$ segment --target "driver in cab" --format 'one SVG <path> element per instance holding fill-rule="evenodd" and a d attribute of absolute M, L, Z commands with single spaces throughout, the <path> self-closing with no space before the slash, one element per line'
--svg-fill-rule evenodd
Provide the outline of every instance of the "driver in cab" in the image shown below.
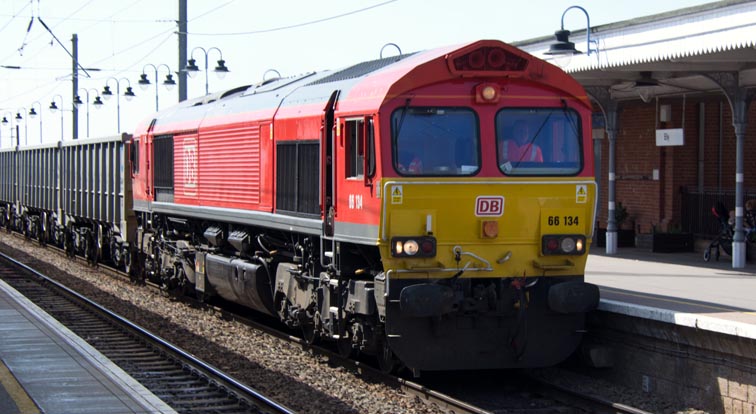
<path fill-rule="evenodd" d="M 503 141 L 500 146 L 500 159 L 502 163 L 510 162 L 516 164 L 522 162 L 534 162 L 543 163 L 543 156 L 540 147 L 531 141 L 535 138 L 530 133 L 528 124 L 524 120 L 519 120 L 514 123 L 513 130 L 513 139 L 508 139 Z"/>

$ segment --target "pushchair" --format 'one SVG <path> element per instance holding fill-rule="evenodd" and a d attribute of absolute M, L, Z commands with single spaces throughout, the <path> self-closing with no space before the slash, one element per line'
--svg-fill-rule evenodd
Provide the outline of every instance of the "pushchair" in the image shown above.
<path fill-rule="evenodd" d="M 718 202 L 712 209 L 712 213 L 717 219 L 721 228 L 717 238 L 711 242 L 704 252 L 704 260 L 709 263 L 713 249 L 714 251 L 715 260 L 719 261 L 720 253 L 720 248 L 728 255 L 732 255 L 732 246 L 734 231 L 732 226 L 729 221 L 729 212 L 722 202 Z"/>

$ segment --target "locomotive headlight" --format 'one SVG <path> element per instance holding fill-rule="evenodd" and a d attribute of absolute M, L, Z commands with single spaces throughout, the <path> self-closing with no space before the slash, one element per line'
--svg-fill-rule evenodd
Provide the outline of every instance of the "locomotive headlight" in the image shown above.
<path fill-rule="evenodd" d="M 475 91 L 475 99 L 476 103 L 485 104 L 494 104 L 499 102 L 500 96 L 500 85 L 493 83 L 484 83 L 476 86 Z"/>
<path fill-rule="evenodd" d="M 407 255 L 412 256 L 416 255 L 419 250 L 419 246 L 418 243 L 414 240 L 407 240 L 404 244 L 404 251 Z"/>
<path fill-rule="evenodd" d="M 581 255 L 585 253 L 585 235 L 544 235 L 542 238 L 542 254 L 547 255 Z"/>
<path fill-rule="evenodd" d="M 486 101 L 490 101 L 496 97 L 496 90 L 491 86 L 487 86 L 483 88 L 481 92 L 482 98 L 486 100 Z"/>
<path fill-rule="evenodd" d="M 560 246 L 563 252 L 568 254 L 573 252 L 575 250 L 576 244 L 575 240 L 570 237 L 566 237 L 561 240 Z"/>
<path fill-rule="evenodd" d="M 420 236 L 418 237 L 395 237 L 391 239 L 391 246 L 393 246 L 391 253 L 393 257 L 434 257 L 436 254 L 436 239 L 431 236 Z"/>

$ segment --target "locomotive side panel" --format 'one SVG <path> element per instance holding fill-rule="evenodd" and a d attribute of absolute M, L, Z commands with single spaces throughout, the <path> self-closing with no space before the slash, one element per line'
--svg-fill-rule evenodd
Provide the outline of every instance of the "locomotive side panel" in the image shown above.
<path fill-rule="evenodd" d="M 269 167 L 266 159 L 263 163 L 261 148 L 261 125 L 256 124 L 236 124 L 200 129 L 197 145 L 197 171 L 196 180 L 198 184 L 197 201 L 202 206 L 258 210 L 268 208 L 262 198 L 264 178 L 263 171 Z M 184 189 L 191 189 L 191 180 L 194 179 L 192 168 L 182 170 L 182 176 L 177 176 L 177 181 L 183 180 Z M 176 143 L 176 145 L 183 145 L 183 157 L 191 156 L 193 142 L 184 140 L 182 144 Z M 185 159 L 181 161 L 184 166 L 192 166 Z M 179 164 L 177 151 L 177 165 Z"/>
<path fill-rule="evenodd" d="M 380 206 L 380 182 L 375 178 L 381 174 L 376 158 L 376 150 L 374 116 L 347 116 L 339 113 L 340 117 L 337 121 L 337 143 L 335 148 L 336 168 L 336 195 L 335 236 L 338 240 L 342 240 L 365 244 L 375 244 L 378 239 L 378 229 Z"/>
<path fill-rule="evenodd" d="M 322 214 L 322 190 L 321 165 L 323 161 L 322 156 L 322 144 L 325 134 L 323 127 L 323 106 L 311 107 L 293 109 L 281 108 L 273 127 L 273 135 L 275 146 L 275 158 L 276 172 L 274 192 L 275 196 L 275 212 L 279 214 L 301 216 L 312 218 L 320 218 Z"/>
<path fill-rule="evenodd" d="M 174 201 L 179 204 L 194 205 L 199 205 L 199 176 L 198 157 L 199 145 L 197 133 L 193 132 L 188 134 L 176 135 L 173 140 L 174 150 L 174 184 L 175 188 L 174 197 Z"/>

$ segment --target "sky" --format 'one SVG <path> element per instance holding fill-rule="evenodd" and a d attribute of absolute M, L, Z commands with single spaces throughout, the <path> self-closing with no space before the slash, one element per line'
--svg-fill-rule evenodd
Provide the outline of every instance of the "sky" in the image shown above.
<path fill-rule="evenodd" d="M 392 43 L 405 53 L 484 39 L 495 39 L 512 42 L 552 35 L 560 26 L 562 14 L 569 6 L 578 5 L 588 12 L 591 27 L 711 2 L 707 0 L 617 0 L 531 0 L 525 1 L 483 0 L 279 0 L 274 2 L 245 0 L 188 0 L 188 54 L 194 57 L 202 72 L 188 80 L 188 98 L 205 95 L 205 62 L 210 69 L 207 78 L 210 93 L 259 82 L 276 74 L 286 77 L 308 72 L 337 69 L 379 58 L 399 53 Z M 162 83 L 169 71 L 178 71 L 178 0 L 0 0 L 0 118 L 5 117 L 11 122 L 0 125 L 0 149 L 11 146 L 11 127 L 19 123 L 21 146 L 72 140 L 72 60 L 68 53 L 72 48 L 72 35 L 77 34 L 79 63 L 88 73 L 79 72 L 79 95 L 84 104 L 79 107 L 79 138 L 117 135 L 119 119 L 121 132 L 132 132 L 138 123 L 155 112 L 155 82 Z M 106 85 L 122 94 L 130 84 L 137 96 L 128 102 L 123 96 L 112 98 L 96 109 L 92 103 Z M 565 16 L 565 29 L 576 31 L 587 28 L 586 15 L 573 8 Z M 178 87 L 170 91 L 160 84 L 157 91 L 160 110 L 178 103 Z M 222 80 L 212 71 L 221 55 L 230 71 Z M 143 91 L 137 83 L 143 72 L 153 84 Z M 53 100 L 64 111 L 52 112 L 48 109 Z M 42 115 L 34 118 L 27 116 L 31 108 Z M 87 93 L 90 102 L 87 122 Z M 16 113 L 24 118 L 16 122 Z"/>

